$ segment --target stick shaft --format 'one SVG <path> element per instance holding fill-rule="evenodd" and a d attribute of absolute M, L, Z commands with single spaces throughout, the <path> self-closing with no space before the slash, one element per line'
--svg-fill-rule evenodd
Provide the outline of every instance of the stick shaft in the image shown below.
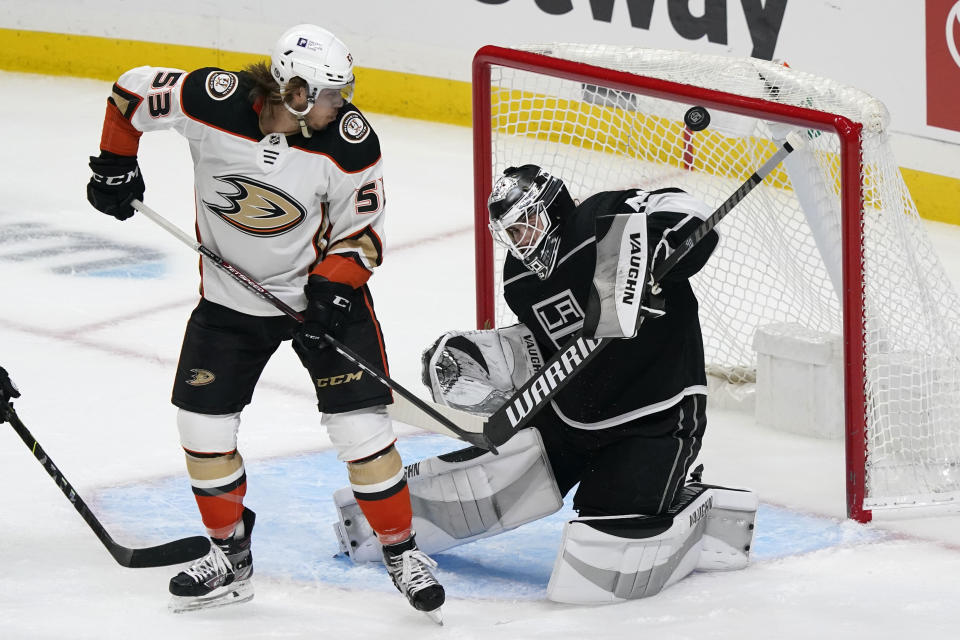
<path fill-rule="evenodd" d="M 612 339 L 587 339 L 580 330 L 546 362 L 541 370 L 523 385 L 504 405 L 488 418 L 484 431 L 493 444 L 500 445 L 525 426 L 567 383 L 584 369 Z M 669 257 L 654 269 L 651 277 L 654 292 L 663 277 L 739 203 L 759 184 L 792 152 L 804 144 L 800 133 L 792 132 L 774 154 L 728 197 L 725 201 L 686 238 Z"/>
<path fill-rule="evenodd" d="M 167 566 L 192 561 L 206 554 L 209 549 L 209 540 L 202 536 L 195 536 L 166 543 L 155 547 L 143 548 L 130 548 L 116 542 L 72 486 L 60 470 L 23 423 L 11 405 L 8 407 L 9 419 L 11 426 L 34 456 L 114 559 L 122 566 L 130 568 Z"/>
<path fill-rule="evenodd" d="M 691 235 L 686 238 L 668 258 L 654 268 L 651 278 L 655 285 L 661 282 L 664 276 L 681 260 L 689 253 L 698 242 L 717 226 L 720 221 L 779 165 L 796 147 L 788 140 L 781 145 L 775 153 L 727 198 Z"/>
<path fill-rule="evenodd" d="M 304 318 L 302 314 L 292 308 L 274 295 L 255 279 L 208 248 L 188 236 L 178 227 L 139 200 L 132 200 L 132 206 L 159 226 L 179 239 L 185 244 L 211 261 L 214 265 L 227 273 L 244 287 L 282 312 L 299 322 L 303 322 Z M 353 362 L 384 385 L 405 398 L 458 437 L 474 445 L 495 452 L 495 448 L 484 435 L 466 431 L 460 428 L 391 378 L 383 371 L 368 362 L 361 356 L 328 334 L 323 334 L 323 338 L 339 353 Z"/>

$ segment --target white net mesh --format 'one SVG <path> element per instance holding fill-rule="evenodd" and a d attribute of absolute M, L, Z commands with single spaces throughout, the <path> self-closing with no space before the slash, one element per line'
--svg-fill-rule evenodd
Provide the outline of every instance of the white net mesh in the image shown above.
<path fill-rule="evenodd" d="M 886 108 L 866 93 L 771 62 L 597 45 L 541 45 L 522 49 L 559 58 L 728 93 L 840 115 L 863 125 L 861 184 L 845 185 L 862 191 L 863 210 L 861 226 L 862 272 L 851 274 L 864 290 L 864 380 L 867 461 L 865 508 L 942 503 L 960 499 L 960 344 L 960 304 L 930 244 L 888 145 Z M 535 163 L 563 179 L 576 200 L 610 188 L 678 186 L 717 207 L 772 154 L 792 127 L 768 120 L 762 108 L 748 117 L 711 109 L 712 122 L 705 130 L 691 133 L 683 125 L 683 115 L 693 103 L 604 87 L 602 81 L 585 83 L 494 64 L 490 90 L 493 176 L 512 165 Z M 793 155 L 720 223 L 721 242 L 713 258 L 693 282 L 700 301 L 708 370 L 734 381 L 750 381 L 755 374 L 754 334 L 759 327 L 782 322 L 798 323 L 810 332 L 842 334 L 841 144 L 836 134 L 810 130 L 807 147 Z M 497 325 L 513 322 L 497 288 Z"/>

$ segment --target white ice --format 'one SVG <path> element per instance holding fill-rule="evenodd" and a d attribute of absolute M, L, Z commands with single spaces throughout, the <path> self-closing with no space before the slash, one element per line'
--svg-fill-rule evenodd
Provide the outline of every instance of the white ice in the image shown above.
<path fill-rule="evenodd" d="M 843 443 L 782 434 L 757 426 L 743 414 L 712 411 L 702 458 L 712 482 L 754 488 L 768 507 L 812 518 L 835 531 L 834 542 L 815 551 L 788 532 L 767 531 L 787 551 L 758 559 L 744 572 L 696 574 L 651 599 L 603 607 L 561 606 L 540 597 L 521 597 L 507 582 L 477 597 L 472 590 L 450 591 L 442 629 L 411 609 L 392 588 L 370 588 L 370 568 L 357 568 L 357 584 L 332 584 L 315 571 L 311 578 L 290 578 L 258 566 L 256 599 L 244 605 L 184 615 L 168 614 L 166 588 L 171 568 L 126 570 L 112 560 L 11 428 L 0 427 L 0 638 L 141 638 L 145 639 L 216 638 L 737 638 L 947 638 L 956 633 L 960 617 L 960 514 L 881 514 L 867 527 L 844 520 Z M 0 363 L 12 373 L 24 395 L 15 403 L 20 416 L 83 498 L 169 478 L 178 478 L 184 496 L 190 496 L 168 395 L 184 323 L 197 298 L 196 255 L 140 216 L 122 224 L 96 212 L 84 200 L 88 156 L 97 150 L 108 82 L 1 73 L 0 124 L 5 157 L 0 178 Z M 386 261 L 371 282 L 387 341 L 392 376 L 419 395 L 419 351 L 444 330 L 474 326 L 471 132 L 466 129 L 369 113 L 384 148 L 389 212 Z M 245 415 L 239 445 L 250 466 L 329 449 L 306 377 L 287 348 L 272 360 Z M 146 202 L 190 232 L 193 221 L 190 163 L 185 143 L 174 134 L 144 135 L 140 158 L 147 185 Z M 106 256 L 111 242 L 163 253 L 163 273 L 151 278 L 90 276 L 76 267 Z M 134 502 L 127 509 L 142 514 L 143 527 L 98 512 L 119 541 L 132 546 L 160 544 L 168 534 L 151 530 L 152 514 Z M 279 522 L 310 520 L 302 536 L 330 539 L 333 514 L 276 513 L 269 503 L 257 506 L 264 530 Z M 960 281 L 960 228 L 931 223 L 927 225 L 954 282 Z M 201 533 L 197 513 L 187 511 L 181 536 Z M 34 238 L 11 241 L 11 230 L 31 224 Z M 414 429 L 399 425 L 401 446 L 422 436 Z M 322 472 L 337 475 L 328 483 L 346 483 L 345 471 L 332 465 Z M 274 538 L 272 553 L 283 556 L 283 538 Z M 82 246 L 86 238 L 89 249 L 67 253 L 56 249 Z M 484 581 L 483 567 L 473 567 L 477 582 Z"/>

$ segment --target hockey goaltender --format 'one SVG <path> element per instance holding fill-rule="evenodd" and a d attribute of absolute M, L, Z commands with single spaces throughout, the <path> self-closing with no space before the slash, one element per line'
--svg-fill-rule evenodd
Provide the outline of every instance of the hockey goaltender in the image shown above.
<path fill-rule="evenodd" d="M 492 236 L 509 250 L 504 267 L 504 298 L 520 324 L 492 330 L 446 332 L 423 355 L 423 378 L 438 403 L 482 415 L 495 412 L 553 355 L 575 337 L 614 339 L 531 420 L 532 428 L 521 429 L 494 454 L 473 447 L 430 458 L 406 467 L 419 543 L 425 552 L 433 553 L 508 530 L 558 511 L 565 495 L 578 485 L 572 503 L 579 516 L 567 523 L 546 594 L 553 601 L 580 604 L 608 603 L 652 596 L 696 570 L 732 570 L 747 566 L 758 500 L 752 491 L 703 484 L 700 466 L 687 477 L 699 452 L 706 425 L 706 377 L 697 299 L 688 280 L 705 265 L 717 243 L 717 232 L 710 228 L 653 288 L 648 275 L 699 229 L 711 212 L 708 206 L 679 189 L 600 191 L 576 205 L 562 180 L 533 164 L 506 169 L 493 187 L 488 203 Z M 335 492 L 341 548 L 357 562 L 380 557 L 377 541 L 346 487 Z"/>

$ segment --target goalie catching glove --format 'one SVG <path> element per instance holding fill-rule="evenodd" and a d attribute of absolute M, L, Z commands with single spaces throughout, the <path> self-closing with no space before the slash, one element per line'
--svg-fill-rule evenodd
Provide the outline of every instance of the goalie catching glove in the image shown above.
<path fill-rule="evenodd" d="M 434 401 L 440 404 L 484 416 L 491 415 L 511 397 L 543 364 L 543 358 L 532 333 L 523 323 L 493 330 L 453 331 L 444 334 L 422 354 L 422 381 L 430 390 Z"/>

